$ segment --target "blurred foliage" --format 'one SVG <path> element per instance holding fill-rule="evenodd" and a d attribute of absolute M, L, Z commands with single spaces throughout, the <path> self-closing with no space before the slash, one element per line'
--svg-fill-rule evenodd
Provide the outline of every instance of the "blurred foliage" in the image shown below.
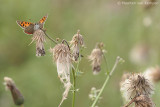
<path fill-rule="evenodd" d="M 48 18 L 45 24 L 45 28 L 47 29 L 47 33 L 55 39 L 56 37 L 70 41 L 73 35 L 80 29 L 85 41 L 86 48 L 84 51 L 84 57 L 80 65 L 80 70 L 85 73 L 81 76 L 77 78 L 77 85 L 76 87 L 80 89 L 76 96 L 76 107 L 89 107 L 93 103 L 89 100 L 88 95 L 92 87 L 100 88 L 105 80 L 105 64 L 102 64 L 102 71 L 98 76 L 93 76 L 90 65 L 87 59 L 88 55 L 94 47 L 97 42 L 104 42 L 107 53 L 107 58 L 110 70 L 114 63 L 116 56 L 121 56 L 126 62 L 118 66 L 104 92 L 102 96 L 103 98 L 98 105 L 101 107 L 119 107 L 123 105 L 122 98 L 119 89 L 120 78 L 125 70 L 132 72 L 143 72 L 147 67 L 159 65 L 160 61 L 160 44 L 159 40 L 160 28 L 160 17 L 159 12 L 160 8 L 159 4 L 152 8 L 146 10 L 140 5 L 117 5 L 117 1 L 109 0 L 42 0 L 44 1 L 36 0 L 0 0 L 0 13 L 1 17 L 0 24 L 0 82 L 1 80 L 0 89 L 0 107 L 15 107 L 11 97 L 10 93 L 5 91 L 3 84 L 3 77 L 6 76 L 13 78 L 19 88 L 25 97 L 25 107 L 55 107 L 59 104 L 64 89 L 57 76 L 56 66 L 53 63 L 51 54 L 49 52 L 49 48 L 55 46 L 49 39 L 45 44 L 46 56 L 42 57 L 35 57 L 35 44 L 28 46 L 31 40 L 31 36 L 24 34 L 22 29 L 16 24 L 16 20 L 21 20 L 25 21 L 38 22 L 44 15 L 48 14 Z M 136 65 L 130 62 L 129 57 L 129 53 L 133 46 L 140 42 L 144 42 L 152 48 L 156 54 L 151 57 L 151 61 L 144 65 Z M 156 87 L 155 95 L 153 96 L 153 100 L 158 107 L 160 106 L 159 98 L 160 100 L 160 82 Z M 72 93 L 70 92 L 67 100 L 63 103 L 62 107 L 71 107 Z M 149 17 L 152 21 L 151 25 L 147 27 L 143 24 L 144 17 Z"/>

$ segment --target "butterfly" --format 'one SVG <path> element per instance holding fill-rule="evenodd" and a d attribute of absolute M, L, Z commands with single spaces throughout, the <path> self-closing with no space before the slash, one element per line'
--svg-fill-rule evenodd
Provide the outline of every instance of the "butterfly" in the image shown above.
<path fill-rule="evenodd" d="M 48 16 L 47 14 L 46 16 L 44 16 L 38 23 L 34 23 L 23 21 L 16 20 L 18 21 L 16 21 L 19 26 L 23 29 L 25 30 L 23 31 L 27 34 L 33 34 L 35 30 L 40 29 L 42 29 L 44 25 L 44 23 L 46 20 Z"/>

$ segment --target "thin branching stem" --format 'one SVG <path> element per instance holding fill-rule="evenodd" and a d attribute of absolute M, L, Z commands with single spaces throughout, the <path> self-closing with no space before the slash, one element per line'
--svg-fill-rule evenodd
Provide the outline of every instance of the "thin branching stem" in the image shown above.
<path fill-rule="evenodd" d="M 46 30 L 42 29 L 41 29 L 44 33 L 53 43 L 58 44 L 58 42 L 51 37 L 46 33 Z"/>
<path fill-rule="evenodd" d="M 109 70 L 107 58 L 104 53 L 102 53 L 104 58 L 104 60 L 106 64 L 107 76 L 109 74 Z"/>
<path fill-rule="evenodd" d="M 91 107 L 95 107 L 95 106 L 103 91 L 105 87 L 108 82 L 109 79 L 115 70 L 120 60 L 120 57 L 118 56 L 114 65 L 109 75 L 107 75 L 106 79 L 101 89 L 100 88 L 100 92 L 98 94 Z"/>

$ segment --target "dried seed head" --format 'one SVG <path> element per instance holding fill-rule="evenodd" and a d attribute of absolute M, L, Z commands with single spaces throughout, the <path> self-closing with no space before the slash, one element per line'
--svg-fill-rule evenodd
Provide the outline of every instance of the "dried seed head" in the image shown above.
<path fill-rule="evenodd" d="M 70 65 L 71 61 L 71 54 L 69 49 L 68 46 L 64 45 L 66 44 L 60 43 L 62 44 L 58 44 L 52 49 L 49 50 L 53 53 L 53 60 L 56 62 L 65 63 L 69 63 Z"/>
<path fill-rule="evenodd" d="M 78 29 L 77 34 L 75 34 L 70 42 L 70 43 L 72 47 L 71 48 L 73 55 L 74 62 L 75 61 L 77 61 L 79 57 L 79 52 L 81 47 L 84 46 L 83 36 L 81 35 L 79 30 Z"/>
<path fill-rule="evenodd" d="M 157 65 L 157 67 L 148 68 L 144 73 L 144 74 L 146 77 L 148 79 L 153 82 L 157 82 L 160 81 L 160 69 Z"/>
<path fill-rule="evenodd" d="M 147 63 L 148 62 L 149 62 L 151 51 L 151 49 L 145 44 L 138 44 L 134 47 L 133 48 L 130 53 L 130 58 L 131 62 L 136 63 L 134 64 L 142 65 Z"/>
<path fill-rule="evenodd" d="M 122 75 L 121 79 L 120 86 L 121 87 L 125 80 L 126 80 L 127 78 L 128 80 L 131 75 L 131 73 L 126 72 Z"/>
<path fill-rule="evenodd" d="M 132 99 L 131 100 L 129 103 L 124 106 L 124 107 L 128 107 L 133 103 L 135 103 L 135 107 L 155 107 L 155 105 L 152 101 L 150 97 L 146 95 L 140 95 L 136 97 L 135 97 Z"/>
<path fill-rule="evenodd" d="M 149 96 L 153 94 L 154 93 L 153 88 L 154 90 L 153 86 L 152 82 L 151 82 L 147 79 L 141 74 L 132 74 L 129 78 L 124 81 L 124 83 L 122 83 L 121 90 L 121 91 L 123 94 L 123 96 L 126 100 L 127 102 L 130 98 L 131 99 L 140 95 L 145 95 Z"/>
<path fill-rule="evenodd" d="M 101 68 L 100 66 L 102 61 L 103 55 L 103 50 L 101 49 L 102 47 L 101 48 L 102 44 L 103 43 L 99 43 L 97 44 L 95 49 L 93 49 L 91 53 L 88 57 L 89 60 L 93 62 L 91 64 L 92 66 L 93 74 L 98 74 L 100 72 Z"/>
<path fill-rule="evenodd" d="M 12 79 L 8 77 L 4 77 L 4 81 L 6 81 L 4 83 L 6 87 L 6 89 L 10 90 L 15 104 L 18 105 L 22 105 L 24 102 L 24 97 L 23 96 L 18 89 L 15 84 L 13 80 Z"/>
<path fill-rule="evenodd" d="M 60 79 L 60 80 L 64 85 L 65 91 L 64 91 L 62 100 L 60 104 L 61 105 L 66 98 L 67 98 L 68 94 L 69 91 L 71 86 L 70 80 L 70 76 L 71 60 L 71 56 L 69 48 L 65 44 L 61 43 L 62 44 L 58 44 L 52 49 L 49 50 L 53 53 L 53 58 L 56 63 L 57 67 L 58 76 Z"/>
<path fill-rule="evenodd" d="M 155 107 L 155 105 L 150 98 L 146 95 L 141 95 L 137 97 L 136 96 L 134 103 L 135 101 L 135 107 Z"/>
<path fill-rule="evenodd" d="M 151 17 L 147 16 L 148 17 L 144 17 L 143 22 L 144 26 L 147 27 L 151 26 L 152 22 L 152 21 Z"/>
<path fill-rule="evenodd" d="M 36 43 L 36 56 L 44 56 L 45 55 L 44 44 L 43 44 L 45 41 L 45 35 L 44 31 L 43 31 L 40 29 L 36 30 L 33 34 L 32 40 L 31 44 L 34 40 Z"/>

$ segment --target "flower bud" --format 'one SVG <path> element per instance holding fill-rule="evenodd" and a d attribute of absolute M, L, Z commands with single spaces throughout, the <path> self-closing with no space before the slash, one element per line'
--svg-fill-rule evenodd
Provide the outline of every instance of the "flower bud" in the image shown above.
<path fill-rule="evenodd" d="M 6 89 L 10 90 L 15 104 L 18 105 L 22 105 L 24 102 L 24 98 L 20 91 L 19 90 L 16 86 L 14 82 L 11 78 L 7 77 L 4 77 L 4 79 L 5 83 L 4 83 L 6 87 Z"/>

